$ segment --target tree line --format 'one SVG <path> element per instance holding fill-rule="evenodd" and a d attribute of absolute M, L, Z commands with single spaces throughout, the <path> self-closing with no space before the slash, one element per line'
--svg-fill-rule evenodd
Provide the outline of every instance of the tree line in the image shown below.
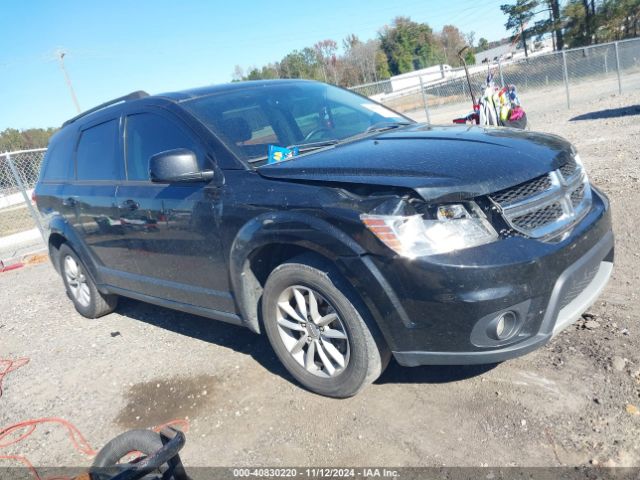
<path fill-rule="evenodd" d="M 516 0 L 500 7 L 507 18 L 505 26 L 512 33 L 512 37 L 493 42 L 481 37 L 476 44 L 474 32 L 463 33 L 454 25 L 447 25 L 437 33 L 426 23 L 418 23 L 405 16 L 396 17 L 390 24 L 380 29 L 375 39 L 363 40 L 352 34 L 343 39 L 340 48 L 337 41 L 326 39 L 300 50 L 294 50 L 278 61 L 259 67 L 244 68 L 236 66 L 233 75 L 233 81 L 284 78 L 302 78 L 320 80 L 347 87 L 386 79 L 392 76 L 444 63 L 456 67 L 461 65 L 457 52 L 465 45 L 470 47 L 465 56 L 466 63 L 475 63 L 475 53 L 509 42 L 520 43 L 528 56 L 528 42 L 551 34 L 555 50 L 578 47 L 599 43 L 637 37 L 640 33 L 640 0 L 568 0 L 563 6 L 559 0 Z"/>
<path fill-rule="evenodd" d="M 22 150 L 47 147 L 49 139 L 57 130 L 57 128 L 33 128 L 21 130 L 11 128 L 7 128 L 0 132 L 0 153 L 8 151 Z"/>
<path fill-rule="evenodd" d="M 280 60 L 260 67 L 252 67 L 245 71 L 241 66 L 236 66 L 233 75 L 233 81 L 284 78 L 303 78 L 323 81 L 343 86 L 350 86 L 387 79 L 391 76 L 445 63 L 454 66 L 460 66 L 461 62 L 457 55 L 459 50 L 466 45 L 474 43 L 475 33 L 464 34 L 454 25 L 446 25 L 440 32 L 434 32 L 428 24 L 416 22 L 405 16 L 398 16 L 390 24 L 382 28 L 377 38 L 364 41 L 352 33 L 342 40 L 340 49 L 336 40 L 326 39 L 318 42 L 312 46 L 290 52 Z M 467 50 L 464 59 L 469 63 L 475 63 L 473 50 Z"/>
<path fill-rule="evenodd" d="M 513 32 L 513 38 L 521 41 L 527 54 L 527 40 L 534 37 L 538 38 L 550 33 L 556 50 L 578 47 L 636 37 L 640 34 L 640 0 L 569 0 L 562 8 L 559 0 L 516 0 L 515 3 L 501 5 L 501 10 L 508 17 L 505 27 Z M 533 22 L 534 17 L 543 19 Z"/>

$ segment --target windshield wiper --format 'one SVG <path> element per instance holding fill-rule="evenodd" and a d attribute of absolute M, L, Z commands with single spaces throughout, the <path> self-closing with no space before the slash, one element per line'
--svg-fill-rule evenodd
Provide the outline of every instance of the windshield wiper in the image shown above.
<path fill-rule="evenodd" d="M 298 148 L 298 153 L 303 153 L 353 141 L 370 134 L 413 124 L 415 122 L 380 122 L 370 126 L 364 131 L 342 139 L 333 139 L 309 143 L 297 144 L 293 144 L 286 147 L 291 150 L 294 148 Z M 268 156 L 262 156 L 250 159 L 247 162 L 252 164 L 262 162 L 268 159 Z"/>
<path fill-rule="evenodd" d="M 370 136 L 373 134 L 381 132 L 388 130 L 410 125 L 412 125 L 416 122 L 380 122 L 370 126 L 364 131 L 345 138 L 340 141 L 342 143 L 350 142 L 362 139 Z"/>
<path fill-rule="evenodd" d="M 413 122 L 378 122 L 378 123 L 371 125 L 363 133 L 379 132 L 385 130 L 397 128 L 403 126 L 411 125 Z"/>
<path fill-rule="evenodd" d="M 299 152 L 309 151 L 321 148 L 338 144 L 341 141 L 337 139 L 332 139 L 328 140 L 302 144 L 295 144 L 285 147 L 291 150 L 297 147 Z"/>
<path fill-rule="evenodd" d="M 336 145 L 341 143 L 345 143 L 361 136 L 376 132 L 380 132 L 385 130 L 392 129 L 413 124 L 413 122 L 397 122 L 379 122 L 370 126 L 364 131 L 352 136 L 346 137 L 342 139 L 333 139 L 303 144 L 296 144 L 286 147 L 289 149 L 298 148 L 299 152 L 309 151 L 328 146 Z"/>

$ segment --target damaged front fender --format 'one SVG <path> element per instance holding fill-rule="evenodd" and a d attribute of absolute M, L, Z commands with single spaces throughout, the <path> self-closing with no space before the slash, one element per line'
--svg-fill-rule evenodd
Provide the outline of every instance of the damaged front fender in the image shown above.
<path fill-rule="evenodd" d="M 255 332 L 259 331 L 258 311 L 257 306 L 261 289 L 259 281 L 253 277 L 249 263 L 252 253 L 265 248 L 288 246 L 299 248 L 316 253 L 336 263 L 339 257 L 357 257 L 367 252 L 352 238 L 335 226 L 320 218 L 299 212 L 284 211 L 286 212 L 269 212 L 254 218 L 248 222 L 239 230 L 231 247 L 229 262 L 231 282 L 237 306 L 247 326 Z"/>

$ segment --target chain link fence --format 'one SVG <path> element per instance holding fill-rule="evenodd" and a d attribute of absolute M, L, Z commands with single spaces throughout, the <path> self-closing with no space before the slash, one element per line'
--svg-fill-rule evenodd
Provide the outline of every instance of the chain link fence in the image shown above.
<path fill-rule="evenodd" d="M 18 249 L 41 247 L 43 239 L 42 228 L 42 220 L 31 198 L 33 190 L 38 180 L 41 165 L 46 149 L 33 149 L 0 154 L 0 260 L 9 256 Z"/>
<path fill-rule="evenodd" d="M 519 59 L 494 62 L 490 64 L 470 66 L 469 70 L 472 89 L 477 99 L 483 92 L 489 72 L 493 73 L 495 82 L 501 85 L 515 84 L 525 110 L 542 102 L 553 102 L 570 108 L 574 104 L 592 99 L 598 95 L 624 92 L 640 88 L 640 38 L 531 56 Z M 352 87 L 353 91 L 369 97 L 419 120 L 435 118 L 437 123 L 450 123 L 456 117 L 463 116 L 471 110 L 471 99 L 464 69 L 451 69 L 441 80 L 428 82 L 416 74 L 412 86 L 394 90 L 393 79 Z"/>

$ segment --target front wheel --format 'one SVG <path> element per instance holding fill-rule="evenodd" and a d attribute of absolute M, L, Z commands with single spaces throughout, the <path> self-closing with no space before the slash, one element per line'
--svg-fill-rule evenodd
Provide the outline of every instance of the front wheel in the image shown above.
<path fill-rule="evenodd" d="M 388 364 L 390 353 L 362 303 L 353 290 L 330 263 L 310 256 L 302 256 L 279 266 L 270 274 L 265 286 L 262 301 L 262 309 L 266 333 L 275 352 L 288 371 L 304 386 L 310 390 L 323 395 L 340 398 L 352 396 L 377 378 Z"/>

